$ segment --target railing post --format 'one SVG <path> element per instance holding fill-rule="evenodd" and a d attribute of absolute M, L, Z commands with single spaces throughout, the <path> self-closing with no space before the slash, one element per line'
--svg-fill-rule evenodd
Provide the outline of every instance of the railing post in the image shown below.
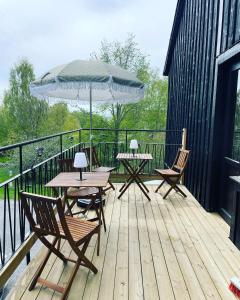
<path fill-rule="evenodd" d="M 23 188 L 23 180 L 22 176 L 23 170 L 23 160 L 22 145 L 20 145 L 19 148 L 19 173 L 21 174 L 20 179 L 20 190 L 24 189 Z M 20 218 L 21 218 L 20 224 L 21 228 L 20 230 L 21 234 L 21 241 L 23 244 L 25 232 L 24 219 L 24 215 L 22 205 L 21 207 L 21 214 Z M 26 255 L 26 263 L 29 264 L 30 260 L 30 250 Z"/>
<path fill-rule="evenodd" d="M 79 150 L 80 152 L 81 139 L 81 129 L 79 129 L 79 137 L 78 135 L 79 143 Z"/>
<path fill-rule="evenodd" d="M 185 128 L 183 128 L 182 135 L 182 149 L 185 150 L 186 150 L 187 136 L 187 129 Z M 181 184 L 184 184 L 184 174 L 181 178 Z"/>
<path fill-rule="evenodd" d="M 185 128 L 183 128 L 182 135 L 182 149 L 185 150 L 186 148 L 187 134 L 187 129 Z"/>
<path fill-rule="evenodd" d="M 125 150 L 127 153 L 128 145 L 128 131 L 126 128 L 125 135 Z"/>
<path fill-rule="evenodd" d="M 61 133 L 60 138 L 60 149 L 61 157 L 62 159 L 63 147 L 63 138 Z"/>
<path fill-rule="evenodd" d="M 22 151 L 22 147 L 20 144 L 19 149 L 19 173 L 22 174 L 23 170 L 23 162 Z M 22 189 L 22 186 L 21 187 Z"/>

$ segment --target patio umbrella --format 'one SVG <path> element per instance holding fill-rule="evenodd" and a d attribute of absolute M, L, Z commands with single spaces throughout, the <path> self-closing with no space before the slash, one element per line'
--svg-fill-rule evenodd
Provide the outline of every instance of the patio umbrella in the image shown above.
<path fill-rule="evenodd" d="M 92 147 L 92 102 L 95 101 L 99 103 L 108 103 L 112 104 L 117 103 L 133 103 L 143 98 L 144 94 L 144 84 L 137 78 L 135 74 L 128 71 L 118 66 L 110 65 L 100 61 L 92 60 L 88 61 L 80 60 L 76 60 L 67 64 L 61 65 L 54 68 L 45 73 L 44 75 L 30 84 L 30 91 L 32 95 L 40 99 L 48 100 L 54 103 L 61 101 L 63 101 L 73 105 L 74 103 L 83 104 L 89 103 L 90 109 L 90 147 Z M 92 151 L 90 151 L 90 170 L 92 166 Z"/>

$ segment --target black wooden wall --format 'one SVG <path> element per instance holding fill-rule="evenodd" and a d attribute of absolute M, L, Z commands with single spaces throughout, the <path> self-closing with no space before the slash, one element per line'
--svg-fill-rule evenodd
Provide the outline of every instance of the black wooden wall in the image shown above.
<path fill-rule="evenodd" d="M 185 178 L 186 185 L 198 200 L 205 206 L 205 201 L 206 197 L 205 192 L 206 188 L 209 141 L 210 132 L 209 123 L 211 115 L 211 108 L 213 91 L 214 73 L 214 66 L 213 62 L 216 54 L 216 40 L 217 14 L 218 8 L 217 1 L 207 0 L 186 0 L 183 10 L 174 49 L 172 54 L 171 63 L 168 73 L 169 79 L 169 95 L 167 125 L 167 129 L 187 128 L 188 132 L 187 144 L 191 152 L 191 157 Z"/>
<path fill-rule="evenodd" d="M 240 41 L 240 0 L 193 0 L 179 0 L 177 8 L 164 72 L 169 78 L 169 95 L 167 125 L 167 129 L 176 129 L 187 128 L 188 132 L 187 145 L 191 152 L 191 157 L 185 177 L 185 181 L 186 185 L 193 194 L 205 208 L 211 210 L 211 206 L 207 186 L 212 182 L 209 174 L 210 152 L 210 135 L 213 124 L 212 115 L 214 108 L 214 83 L 216 59 L 218 55 L 218 35 L 221 34 L 219 48 L 222 53 Z M 172 137 L 168 135 L 167 142 L 169 143 L 174 142 Z M 167 160 L 171 160 L 172 154 L 168 153 Z M 222 11 L 222 19 L 219 18 Z"/>
<path fill-rule="evenodd" d="M 222 28 L 221 49 L 221 53 L 222 53 L 231 47 L 235 44 L 240 41 L 240 0 L 225 0 L 223 6 L 223 24 Z"/>

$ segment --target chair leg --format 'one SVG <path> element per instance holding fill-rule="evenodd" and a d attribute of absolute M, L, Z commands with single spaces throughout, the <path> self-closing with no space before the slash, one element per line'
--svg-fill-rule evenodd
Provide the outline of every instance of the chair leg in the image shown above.
<path fill-rule="evenodd" d="M 74 245 L 73 249 L 76 254 L 77 254 L 78 258 L 78 259 L 71 275 L 68 281 L 67 285 L 61 298 L 61 300 L 66 300 L 69 293 L 71 287 L 77 272 L 82 261 L 84 262 L 84 266 L 88 268 L 94 272 L 96 274 L 98 271 L 96 267 L 89 261 L 85 255 L 85 253 L 89 244 L 91 237 L 83 244 L 83 246 L 81 250 L 75 245 Z"/>
<path fill-rule="evenodd" d="M 74 268 L 69 279 L 65 289 L 64 288 L 64 292 L 61 298 L 61 300 L 63 300 L 67 299 L 67 297 L 69 293 L 71 287 L 74 279 L 78 270 L 80 265 L 80 261 L 78 259 L 77 263 L 76 263 Z"/>
<path fill-rule="evenodd" d="M 108 184 L 111 186 L 109 186 L 103 190 L 103 191 L 105 195 L 105 192 L 111 189 L 115 190 L 115 188 L 111 181 L 109 179 Z"/>
<path fill-rule="evenodd" d="M 104 212 L 102 204 L 102 203 L 101 201 L 100 208 L 100 215 L 103 222 L 104 228 L 105 233 L 106 231 L 106 224 L 105 219 Z"/>
<path fill-rule="evenodd" d="M 98 212 L 98 209 L 95 205 L 95 210 L 97 218 L 97 219 L 99 222 L 98 232 L 97 235 L 98 233 L 97 244 L 97 256 L 99 256 L 100 248 L 100 242 L 101 226 L 102 221 L 101 218 L 101 214 L 100 209 Z"/>
<path fill-rule="evenodd" d="M 115 190 L 115 188 L 111 181 L 109 180 L 108 182 L 113 190 Z"/>
<path fill-rule="evenodd" d="M 35 274 L 29 287 L 29 291 L 33 290 L 35 288 L 37 281 L 41 274 L 50 256 L 52 252 L 50 249 L 49 249 L 44 259 L 41 264 L 38 268 Z M 55 246 L 56 242 L 57 244 L 58 238 L 55 238 L 52 244 L 52 246 Z"/>
<path fill-rule="evenodd" d="M 171 191 L 174 187 L 172 185 L 163 197 L 163 199 L 167 199 L 166 198 Z"/>
<path fill-rule="evenodd" d="M 183 197 L 187 197 L 187 196 L 176 184 L 175 189 L 176 191 L 180 193 Z"/>
<path fill-rule="evenodd" d="M 68 214 L 72 217 L 73 216 L 72 209 L 75 204 L 76 203 L 72 204 L 74 203 L 69 204 L 69 202 L 67 198 L 65 201 L 67 207 L 66 216 Z M 73 202 L 75 202 L 74 200 Z"/>
<path fill-rule="evenodd" d="M 100 238 L 101 230 L 101 226 L 99 225 L 98 231 L 97 246 L 97 256 L 99 256 L 100 250 Z"/>
<path fill-rule="evenodd" d="M 163 180 L 160 185 L 159 185 L 155 191 L 156 194 L 158 191 L 163 185 L 165 181 L 166 180 Z"/>
<path fill-rule="evenodd" d="M 77 246 L 72 244 L 72 248 L 74 252 L 75 252 L 78 257 L 81 266 L 81 263 L 83 260 L 84 264 L 82 264 L 82 265 L 88 268 L 95 274 L 99 271 L 97 269 L 90 260 L 85 256 L 85 252 L 90 241 L 91 237 L 84 243 L 84 244 L 81 251 Z"/>

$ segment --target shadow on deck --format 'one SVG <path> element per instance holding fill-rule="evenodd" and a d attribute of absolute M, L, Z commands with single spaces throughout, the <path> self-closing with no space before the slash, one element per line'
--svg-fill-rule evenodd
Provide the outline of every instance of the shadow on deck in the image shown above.
<path fill-rule="evenodd" d="M 186 189 L 188 197 L 184 199 L 177 193 L 172 192 L 167 200 L 163 200 L 160 194 L 154 193 L 155 186 L 149 186 L 151 202 L 146 199 L 137 187 L 133 185 L 124 195 L 121 200 L 116 199 L 120 185 L 116 184 L 117 190 L 108 192 L 106 199 L 105 215 L 107 223 L 107 233 L 102 230 L 100 256 L 96 256 L 96 241 L 94 237 L 87 251 L 87 255 L 98 269 L 98 273 L 95 275 L 84 268 L 80 267 L 73 284 L 68 299 L 92 299 L 131 299 L 167 300 L 176 299 L 236 299 L 228 289 L 229 278 L 240 274 L 240 252 L 228 238 L 229 232 L 229 226 L 216 214 L 207 213 Z M 39 285 L 30 293 L 27 288 L 45 250 L 41 249 L 38 254 L 30 263 L 6 299 L 61 299 L 60 294 Z M 70 262 L 64 269 L 62 261 L 52 255 L 42 277 L 63 285 L 66 283 L 73 266 Z M 63 243 L 62 248 L 65 255 L 75 257 L 67 243 Z"/>

